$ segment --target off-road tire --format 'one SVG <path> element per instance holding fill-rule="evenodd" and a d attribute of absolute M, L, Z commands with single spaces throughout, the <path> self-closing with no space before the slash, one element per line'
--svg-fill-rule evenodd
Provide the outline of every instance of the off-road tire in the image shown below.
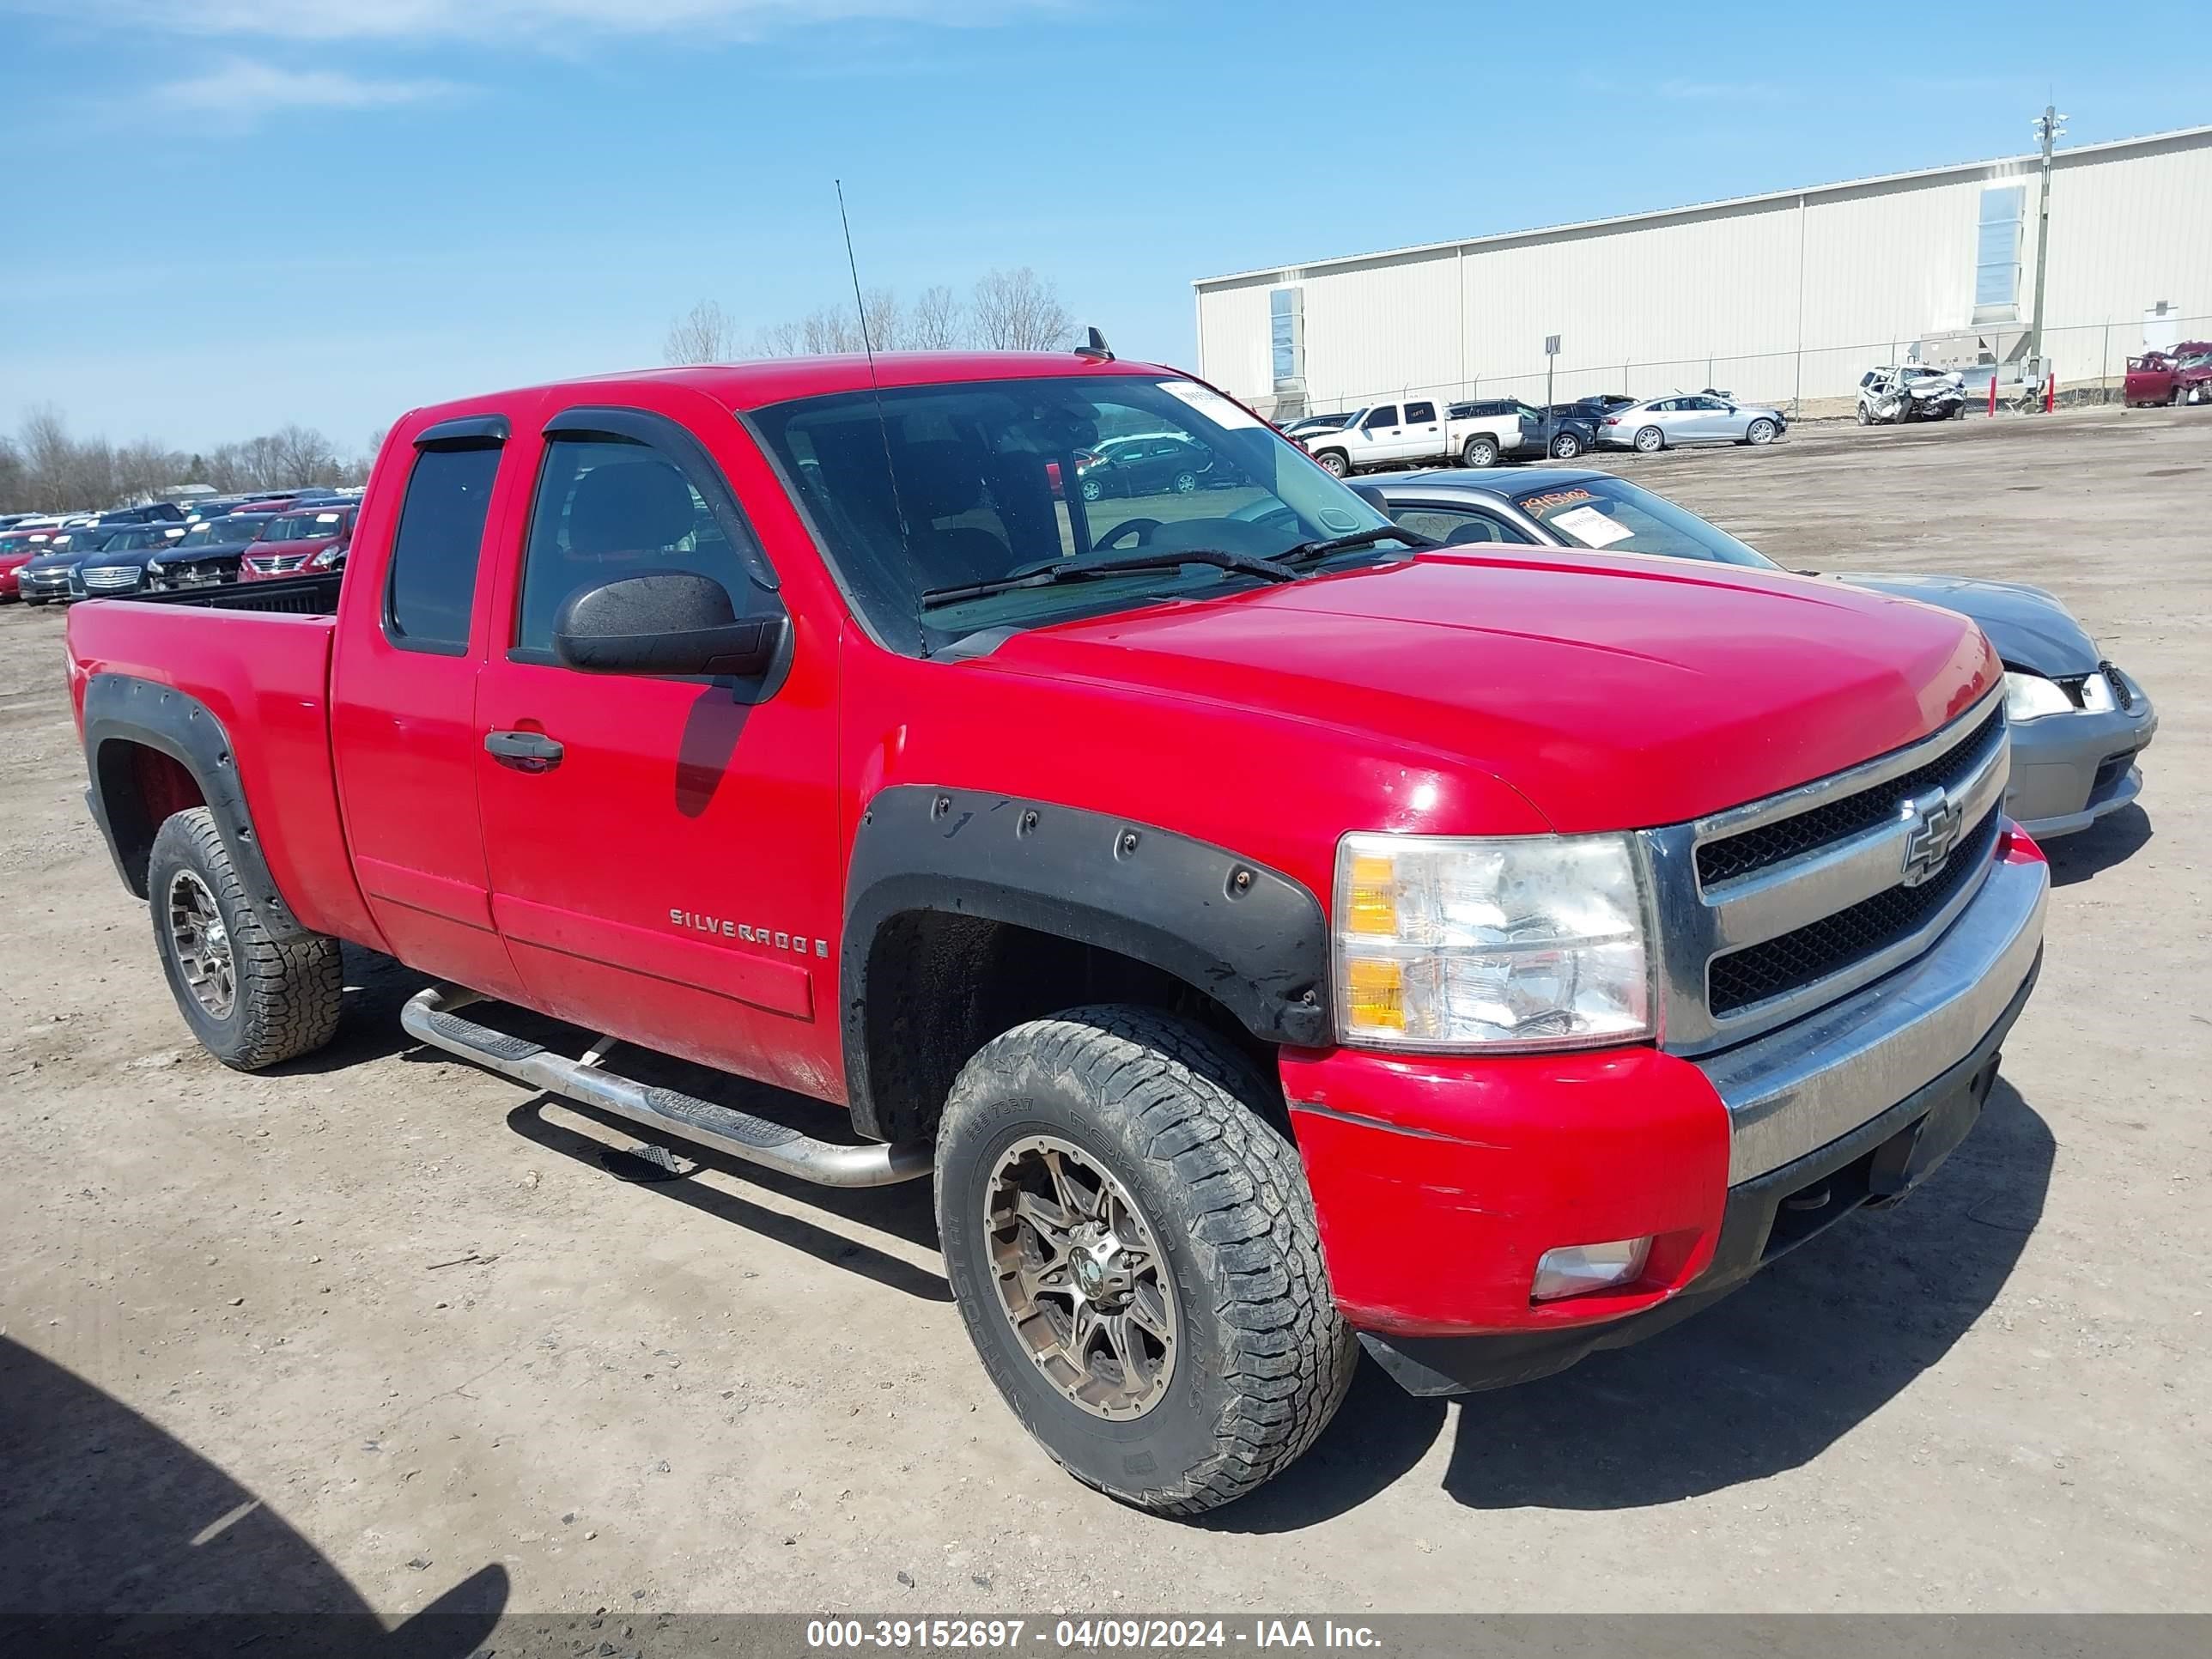
<path fill-rule="evenodd" d="M 1244 1057 L 1197 1024 L 1152 1009 L 1104 1005 L 1073 1009 L 1016 1027 L 988 1043 L 964 1066 L 949 1096 L 936 1144 L 936 1206 L 947 1276 L 978 1354 L 1010 1407 L 1047 1452 L 1077 1478 L 1120 1500 L 1164 1515 L 1194 1516 L 1242 1498 L 1279 1473 L 1308 1449 L 1340 1407 L 1355 1368 L 1356 1340 L 1332 1303 L 1311 1202 L 1295 1146 L 1263 1114 L 1271 1091 Z M 1114 1422 L 1085 1413 L 1048 1380 L 1016 1336 L 991 1270 L 983 1215 L 991 1175 L 1003 1149 L 1037 1133 L 1071 1140 L 1134 1196 L 1170 1270 L 1179 1310 L 1177 1361 L 1165 1395 L 1139 1416 Z"/>
<path fill-rule="evenodd" d="M 330 1041 L 338 1024 L 343 985 L 338 940 L 317 933 L 283 942 L 271 938 L 251 904 L 211 813 L 203 806 L 173 815 L 161 826 L 149 854 L 148 886 L 157 953 L 180 1012 L 199 1042 L 224 1064 L 242 1071 L 256 1071 L 313 1051 Z M 227 1017 L 217 1018 L 201 1004 L 185 981 L 170 920 L 169 896 L 180 871 L 195 875 L 212 896 L 228 935 L 236 989 Z"/>

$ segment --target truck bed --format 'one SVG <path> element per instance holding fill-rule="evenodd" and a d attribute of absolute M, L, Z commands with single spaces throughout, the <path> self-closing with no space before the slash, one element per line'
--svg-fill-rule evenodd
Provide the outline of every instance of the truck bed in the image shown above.
<path fill-rule="evenodd" d="M 66 635 L 73 703 L 81 727 L 87 726 L 87 691 L 98 678 L 142 683 L 182 697 L 152 697 L 152 718 L 173 718 L 195 705 L 220 728 L 226 762 L 234 767 L 270 874 L 301 921 L 314 930 L 356 938 L 374 937 L 355 883 L 341 822 L 330 746 L 328 693 L 338 577 L 335 576 L 81 603 L 70 609 Z"/>
<path fill-rule="evenodd" d="M 134 596 L 127 602 L 223 610 L 308 615 L 335 615 L 343 576 L 343 570 L 284 580 L 239 583 Z"/>

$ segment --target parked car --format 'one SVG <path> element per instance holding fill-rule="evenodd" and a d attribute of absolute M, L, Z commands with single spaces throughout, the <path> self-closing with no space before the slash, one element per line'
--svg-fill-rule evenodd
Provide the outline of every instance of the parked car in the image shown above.
<path fill-rule="evenodd" d="M 2212 343 L 2194 342 L 2181 344 L 2170 352 L 2147 352 L 2142 356 L 2127 360 L 2123 398 L 2130 407 L 2212 402 Z"/>
<path fill-rule="evenodd" d="M 274 580 L 305 574 L 318 574 L 343 566 L 357 510 L 351 503 L 325 506 L 305 506 L 273 519 L 244 555 L 237 574 L 240 581 Z"/>
<path fill-rule="evenodd" d="M 1626 394 L 1598 393 L 1550 406 L 1552 413 L 1589 422 L 1594 426 L 1601 425 L 1606 416 L 1636 404 L 1638 400 Z"/>
<path fill-rule="evenodd" d="M 1318 434 L 1340 430 L 1353 419 L 1358 410 L 1304 416 L 1278 428 L 1285 436 L 1300 442 L 1306 437 Z"/>
<path fill-rule="evenodd" d="M 1108 438 L 1076 454 L 1075 467 L 1080 494 L 1087 502 L 1108 497 L 1194 493 L 1211 481 L 1216 458 L 1208 450 L 1182 434 L 1158 432 Z"/>
<path fill-rule="evenodd" d="M 147 586 L 155 592 L 205 587 L 236 580 L 241 558 L 277 514 L 239 511 L 217 520 L 201 521 L 147 561 Z"/>
<path fill-rule="evenodd" d="M 76 563 L 100 548 L 116 531 L 112 526 L 73 526 L 53 531 L 43 551 L 16 568 L 18 594 L 29 606 L 41 606 L 52 601 L 66 602 L 70 596 L 70 574 Z"/>
<path fill-rule="evenodd" d="M 1537 408 L 1518 399 L 1500 399 L 1452 404 L 1449 412 L 1454 421 L 1491 421 L 1510 416 L 1517 420 L 1525 441 L 1509 453 L 1513 459 L 1576 459 L 1596 445 L 1597 422 L 1579 415 L 1565 415 Z"/>
<path fill-rule="evenodd" d="M 1962 417 L 1967 406 L 1963 374 L 1926 366 L 1881 366 L 1868 371 L 1863 377 L 1856 395 L 1856 419 L 1859 425 L 1896 424 Z"/>
<path fill-rule="evenodd" d="M 1449 409 L 1440 416 L 1437 400 L 1410 399 L 1397 403 L 1371 405 L 1352 412 L 1342 428 L 1304 436 L 1303 445 L 1327 471 L 1340 477 L 1382 468 L 1428 465 L 1456 458 L 1464 465 L 1486 468 L 1507 455 L 1542 454 L 1541 426 L 1510 413 L 1465 417 Z M 1503 406 L 1462 404 L 1458 408 Z"/>
<path fill-rule="evenodd" d="M 1980 631 L 1954 613 L 1748 567 L 1659 581 L 1646 562 L 1572 550 L 1516 564 L 1431 554 L 1229 398 L 1175 372 L 1127 362 L 978 354 L 902 359 L 892 385 L 844 358 L 609 377 L 416 410 L 392 428 L 343 583 L 242 586 L 76 608 L 67 642 L 94 813 L 129 889 L 152 900 L 154 943 L 186 1028 L 225 1064 L 252 1071 L 325 1044 L 342 1015 L 341 937 L 434 979 L 402 1017 L 412 1037 L 517 1081 L 806 1180 L 848 1188 L 933 1177 L 945 1273 L 967 1331 L 1014 1414 L 1074 1474 L 1129 1503 L 1187 1516 L 1250 1492 L 1307 1449 L 1342 1401 L 1361 1346 L 1422 1394 L 1525 1381 L 1672 1324 L 1789 1249 L 1802 1285 L 1811 1235 L 1915 1188 L 1970 1132 L 2037 971 L 2049 883 L 2041 853 L 2003 817 L 2003 671 Z M 1218 514 L 1167 522 L 1051 495 L 1045 469 L 1133 414 L 1234 462 L 1253 492 Z M 621 1073 L 606 1058 L 616 1039 L 794 1090 L 840 1108 L 860 1139 L 819 1138 Z M 583 1057 L 500 1033 L 496 999 L 608 1034 Z"/>
<path fill-rule="evenodd" d="M 185 516 L 182 509 L 173 503 L 166 501 L 109 509 L 97 514 L 96 522 L 110 524 L 147 523 L 160 521 L 181 521 Z"/>
<path fill-rule="evenodd" d="M 2003 662 L 2013 751 L 2004 810 L 2039 840 L 2074 833 L 2135 800 L 2142 787 L 2138 759 L 2158 730 L 2158 716 L 2144 688 L 2112 663 L 2061 601 L 2043 589 L 2008 582 L 1952 576 L 1840 574 L 1828 579 L 1879 593 L 1932 604 L 1961 613 L 1978 625 Z M 1548 471 L 1493 482 L 1443 471 L 1396 476 L 1363 485 L 1400 524 L 1449 545 L 1543 546 L 1653 555 L 1772 571 L 1783 567 L 1678 504 L 1607 472 Z"/>
<path fill-rule="evenodd" d="M 21 597 L 16 572 L 47 549 L 53 531 L 12 528 L 0 532 L 0 602 L 14 602 Z"/>
<path fill-rule="evenodd" d="M 124 596 L 144 587 L 148 562 L 171 544 L 165 526 L 159 523 L 133 523 L 117 526 L 100 542 L 98 549 L 76 562 L 69 572 L 69 591 L 70 599 Z"/>
<path fill-rule="evenodd" d="M 1735 403 L 1714 395 L 1696 392 L 1650 399 L 1616 409 L 1604 417 L 1599 430 L 1601 444 L 1650 453 L 1685 445 L 1728 442 L 1762 446 L 1771 442 L 1786 430 L 1787 418 L 1777 409 Z"/>

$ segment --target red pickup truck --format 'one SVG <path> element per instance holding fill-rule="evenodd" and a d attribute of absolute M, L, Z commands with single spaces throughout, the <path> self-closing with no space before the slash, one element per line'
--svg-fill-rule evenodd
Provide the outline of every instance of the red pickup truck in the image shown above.
<path fill-rule="evenodd" d="M 1589 551 L 1428 545 L 1212 387 L 1097 351 L 817 361 L 658 372 L 507 392 L 416 411 L 394 425 L 361 509 L 348 574 L 76 606 L 67 642 L 95 814 L 195 1035 L 234 1067 L 266 1066 L 326 1042 L 340 1018 L 340 939 L 387 953 L 434 980 L 403 1015 L 414 1036 L 536 1088 L 756 1164 L 844 1186 L 933 1177 L 945 1269 L 977 1352 L 1019 1419 L 1075 1475 L 1138 1505 L 1187 1515 L 1239 1497 L 1294 1460 L 1338 1407 L 1362 1343 L 1410 1390 L 1444 1394 L 1535 1377 L 1669 1323 L 1854 1210 L 1895 1203 L 1967 1133 L 2039 966 L 2047 869 L 2001 811 L 2009 758 L 2000 661 L 1956 614 L 1783 574 Z M 1224 489 L 1091 503 L 1049 482 L 1127 432 L 1176 434 L 1221 462 Z M 614 1042 L 675 1054 L 842 1108 L 854 1133 L 816 1135 L 624 1075 Z M 574 1056 L 529 1042 L 469 1002 L 520 1005 L 606 1035 Z"/>

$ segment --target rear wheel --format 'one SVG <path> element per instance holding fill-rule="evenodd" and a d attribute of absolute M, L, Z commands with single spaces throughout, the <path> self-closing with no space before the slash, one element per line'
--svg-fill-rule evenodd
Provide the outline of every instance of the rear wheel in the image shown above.
<path fill-rule="evenodd" d="M 1571 432 L 1563 432 L 1555 435 L 1552 441 L 1549 452 L 1552 458 L 1556 459 L 1569 460 L 1579 458 L 1584 452 L 1584 446 L 1578 435 Z"/>
<path fill-rule="evenodd" d="M 1261 1115 L 1268 1090 L 1243 1056 L 1196 1024 L 1145 1008 L 1098 1006 L 1020 1025 L 988 1044 L 965 1066 L 949 1097 L 937 1139 L 936 1208 L 948 1276 L 978 1354 L 1011 1408 L 1050 1455 L 1080 1480 L 1121 1500 L 1164 1514 L 1194 1515 L 1240 1498 L 1279 1473 L 1307 1449 L 1343 1401 L 1357 1346 L 1330 1299 L 1311 1204 L 1294 1146 Z"/>
<path fill-rule="evenodd" d="M 1172 491 L 1178 495 L 1188 495 L 1195 492 L 1198 487 L 1198 478 L 1194 472 L 1186 470 L 1174 475 L 1171 483 Z"/>
<path fill-rule="evenodd" d="M 1664 434 L 1656 426 L 1645 426 L 1638 429 L 1633 437 L 1633 447 L 1639 453 L 1658 453 L 1665 447 Z"/>
<path fill-rule="evenodd" d="M 1486 468 L 1493 466 L 1498 463 L 1500 453 L 1496 440 L 1488 437 L 1479 436 L 1468 439 L 1461 453 L 1462 464 L 1469 468 Z"/>
<path fill-rule="evenodd" d="M 282 942 L 270 936 L 250 902 L 211 812 L 203 806 L 170 816 L 155 836 L 149 862 L 148 890 L 158 955 L 180 1012 L 200 1043 L 227 1066 L 250 1072 L 304 1054 L 326 1044 L 337 1029 L 343 994 L 338 940 L 315 933 Z"/>

